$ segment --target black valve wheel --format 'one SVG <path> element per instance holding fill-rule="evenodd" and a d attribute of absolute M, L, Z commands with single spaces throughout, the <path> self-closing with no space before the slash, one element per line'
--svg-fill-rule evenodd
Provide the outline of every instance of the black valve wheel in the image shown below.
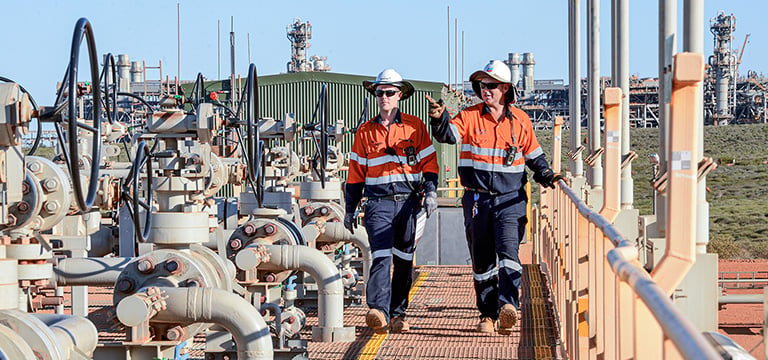
<path fill-rule="evenodd" d="M 254 190 L 258 206 L 261 207 L 263 203 L 264 174 L 263 170 L 264 162 L 264 143 L 259 139 L 260 135 L 258 127 L 259 114 L 258 91 L 258 79 L 257 70 L 255 64 L 251 63 L 248 72 L 248 77 L 246 83 L 246 133 L 247 171 L 248 179 Z"/>
<path fill-rule="evenodd" d="M 152 167 L 152 155 L 146 141 L 142 141 L 138 143 L 135 157 L 130 171 L 122 186 L 122 198 L 131 216 L 134 227 L 134 231 L 137 241 L 144 242 L 148 239 L 151 227 L 153 194 L 152 187 L 153 178 Z M 140 199 L 139 194 L 140 173 L 143 166 L 145 167 L 147 182 L 146 195 L 144 200 Z M 143 229 L 141 225 L 140 207 L 145 210 L 145 215 Z"/>
<path fill-rule="evenodd" d="M 76 203 L 81 212 L 88 212 L 93 205 L 98 191 L 101 150 L 101 126 L 100 122 L 102 97 L 99 82 L 99 74 L 97 52 L 92 27 L 89 21 L 85 18 L 80 18 L 76 24 L 73 36 L 69 64 L 66 77 L 68 89 L 67 103 L 68 137 L 68 147 L 61 147 L 71 177 Z M 77 120 L 77 99 L 78 89 L 77 78 L 80 48 L 83 38 L 85 38 L 88 49 L 91 74 L 93 105 L 93 126 Z M 86 194 L 83 193 L 83 186 L 80 174 L 80 163 L 77 159 L 78 149 L 78 132 L 81 128 L 93 134 L 91 149 L 91 168 Z"/>
<path fill-rule="evenodd" d="M 105 113 L 110 124 L 114 124 L 117 119 L 117 94 L 118 90 L 117 85 L 117 73 L 113 54 L 109 53 L 106 54 L 101 76 L 104 86 L 104 97 Z M 109 73 L 111 73 L 111 82 L 110 77 Z"/>

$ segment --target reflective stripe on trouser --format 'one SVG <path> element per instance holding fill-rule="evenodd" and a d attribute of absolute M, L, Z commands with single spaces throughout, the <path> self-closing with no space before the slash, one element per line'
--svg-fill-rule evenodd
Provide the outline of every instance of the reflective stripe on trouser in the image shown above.
<path fill-rule="evenodd" d="M 526 220 L 526 193 L 518 192 L 494 196 L 478 193 L 477 212 L 473 218 L 474 199 L 475 193 L 467 191 L 462 200 L 465 222 L 465 228 L 469 250 L 472 260 L 476 303 L 482 317 L 498 318 L 498 313 L 501 306 L 508 303 L 519 309 L 519 289 L 521 281 L 522 269 L 518 255 L 519 241 L 524 235 Z M 497 255 L 499 261 L 497 266 Z"/>
<path fill-rule="evenodd" d="M 370 278 L 366 285 L 366 297 L 369 308 L 382 310 L 387 316 L 388 322 L 390 317 L 404 317 L 408 302 L 408 294 L 413 282 L 412 277 L 416 215 L 420 208 L 417 198 L 413 197 L 405 201 L 399 201 L 376 199 L 370 200 L 366 203 L 364 222 L 369 238 L 373 258 L 370 273 Z M 390 265 L 394 265 L 392 276 L 395 281 L 390 280 Z"/>

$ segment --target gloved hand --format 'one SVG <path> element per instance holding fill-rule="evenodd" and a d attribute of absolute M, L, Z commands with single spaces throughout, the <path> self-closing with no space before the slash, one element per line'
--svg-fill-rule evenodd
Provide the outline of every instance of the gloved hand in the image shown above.
<path fill-rule="evenodd" d="M 424 208 L 426 212 L 426 217 L 430 217 L 433 212 L 437 209 L 438 205 L 437 200 L 437 196 L 436 192 L 432 191 L 425 193 L 424 200 Z"/>
<path fill-rule="evenodd" d="M 357 226 L 357 222 L 356 220 L 355 213 L 353 212 L 349 212 L 345 214 L 345 215 L 343 223 L 344 223 L 344 227 L 350 231 L 350 233 L 354 234 L 354 228 L 358 227 Z"/>
<path fill-rule="evenodd" d="M 540 172 L 535 173 L 533 176 L 534 180 L 543 186 L 555 189 L 555 183 L 559 180 L 564 179 L 564 176 L 559 173 L 556 173 L 548 168 Z"/>
<path fill-rule="evenodd" d="M 429 102 L 429 109 L 428 111 L 429 117 L 438 119 L 441 118 L 443 113 L 445 109 L 445 105 L 442 99 L 437 101 L 433 99 L 430 95 L 424 95 Z"/>

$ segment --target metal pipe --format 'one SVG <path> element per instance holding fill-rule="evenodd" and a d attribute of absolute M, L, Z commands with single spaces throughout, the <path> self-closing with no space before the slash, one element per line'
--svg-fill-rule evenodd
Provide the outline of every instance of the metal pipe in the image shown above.
<path fill-rule="evenodd" d="M 646 305 L 661 327 L 664 333 L 674 344 L 682 356 L 687 359 L 721 359 L 721 357 L 709 343 L 700 331 L 695 327 L 691 321 L 684 317 L 680 310 L 674 305 L 666 292 L 650 278 L 647 272 L 636 264 L 637 250 L 633 243 L 609 251 L 607 255 L 608 261 L 615 274 L 623 281 L 627 282 L 638 296 Z"/>
<path fill-rule="evenodd" d="M 589 137 L 588 142 L 589 150 L 593 153 L 597 152 L 601 146 L 600 131 L 600 95 L 601 91 L 600 70 L 600 0 L 588 0 L 587 4 L 589 13 L 587 17 L 588 25 L 587 40 L 588 84 L 588 91 Z M 602 156 L 598 156 L 590 168 L 589 181 L 593 188 L 601 188 L 603 183 L 603 177 Z"/>
<path fill-rule="evenodd" d="M 677 0 L 659 0 L 659 120 L 659 168 L 665 173 L 667 166 L 669 139 L 670 101 L 671 101 L 673 56 L 676 52 Z M 667 217 L 666 210 L 666 204 L 667 194 L 657 194 L 654 208 L 657 230 L 661 237 L 665 235 Z"/>
<path fill-rule="evenodd" d="M 718 295 L 718 304 L 763 304 L 765 296 L 764 294 L 734 294 L 730 295 Z"/>
<path fill-rule="evenodd" d="M 47 325 L 56 337 L 59 347 L 69 354 L 74 347 L 90 357 L 93 353 L 98 343 L 98 331 L 93 323 L 86 318 L 82 317 L 67 315 L 34 313 L 36 314 L 30 314 Z"/>
<path fill-rule="evenodd" d="M 369 278 L 369 274 L 372 263 L 372 255 L 367 232 L 364 227 L 358 227 L 353 234 L 343 227 L 343 223 L 325 223 L 325 231 L 317 239 L 325 241 L 349 242 L 355 245 L 362 252 L 363 262 L 363 278 L 366 283 Z M 363 293 L 365 293 L 365 289 L 363 289 Z"/>
<path fill-rule="evenodd" d="M 68 258 L 59 260 L 54 266 L 51 281 L 59 286 L 110 286 L 114 285 L 119 275 L 134 258 L 120 257 L 113 257 L 111 258 Z"/>
<path fill-rule="evenodd" d="M 206 287 L 179 288 L 162 287 L 157 288 L 165 298 L 166 309 L 158 311 L 152 304 L 154 300 L 143 291 L 124 298 L 118 303 L 116 311 L 118 319 L 127 326 L 135 326 L 151 319 L 166 322 L 174 322 L 213 323 L 224 327 L 232 336 L 237 346 L 237 359 L 262 360 L 273 360 L 272 341 L 269 330 L 258 309 L 254 308 L 248 301 L 236 294 L 222 289 Z"/>
<path fill-rule="evenodd" d="M 581 91 L 580 62 L 580 0 L 572 0 L 568 2 L 569 6 L 569 96 L 570 138 L 570 147 L 572 153 L 576 153 L 577 149 L 581 144 Z M 569 167 L 573 176 L 583 176 L 583 163 L 580 151 L 574 158 L 571 158 Z"/>
<path fill-rule="evenodd" d="M 688 52 L 703 54 L 704 5 L 704 0 L 684 0 L 683 11 L 684 17 L 684 37 L 683 51 Z M 696 253 L 706 253 L 706 247 L 709 241 L 709 205 L 706 199 L 706 178 L 704 177 L 697 183 L 697 204 L 696 209 L 697 213 L 696 234 Z M 694 151 L 693 160 L 697 163 L 703 157 L 704 135 L 702 125 L 695 133 L 698 143 Z M 698 107 L 693 110 L 693 121 L 697 123 L 703 123 L 703 107 Z M 703 104 L 703 86 L 697 90 L 697 97 Z"/>
<path fill-rule="evenodd" d="M 621 151 L 622 161 L 628 156 L 630 149 L 629 95 L 629 0 L 616 0 L 617 30 L 616 41 L 617 51 L 617 64 L 616 71 L 617 81 L 615 86 L 620 87 L 622 92 L 621 107 L 622 112 L 621 117 Z M 630 162 L 621 172 L 621 209 L 631 209 L 633 206 L 633 182 Z"/>
<path fill-rule="evenodd" d="M 267 310 L 271 310 L 275 318 L 275 329 L 279 347 L 281 349 L 285 347 L 284 340 L 285 340 L 282 334 L 282 312 L 280 306 L 274 303 L 266 302 L 261 305 L 260 309 L 262 316 L 266 314 Z"/>
<path fill-rule="evenodd" d="M 304 246 L 280 245 L 265 245 L 270 255 L 270 259 L 260 267 L 264 269 L 295 270 L 301 270 L 309 273 L 318 285 L 318 328 L 343 328 L 343 319 L 344 289 L 340 274 L 333 261 L 320 251 L 316 249 Z"/>

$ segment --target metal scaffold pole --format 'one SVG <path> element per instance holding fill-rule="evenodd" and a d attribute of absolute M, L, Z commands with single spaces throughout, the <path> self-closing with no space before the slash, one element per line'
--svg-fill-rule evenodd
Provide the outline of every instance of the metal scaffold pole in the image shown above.
<path fill-rule="evenodd" d="M 672 75 L 672 62 L 673 56 L 676 52 L 677 1 L 673 0 L 660 0 L 659 5 L 659 127 L 659 168 L 662 172 L 666 171 L 669 143 L 669 127 Z M 667 196 L 665 192 L 656 196 L 654 213 L 656 214 L 657 230 L 662 237 L 666 230 L 666 202 Z"/>
<path fill-rule="evenodd" d="M 570 146 L 571 152 L 576 155 L 571 158 L 569 167 L 572 172 L 573 176 L 583 176 L 583 165 L 581 152 L 577 150 L 581 144 L 580 138 L 581 122 L 581 88 L 580 65 L 580 1 L 569 1 L 569 104 L 570 130 Z"/>
<path fill-rule="evenodd" d="M 685 0 L 683 12 L 684 14 L 684 37 L 683 50 L 687 52 L 703 53 L 704 5 L 704 0 Z M 709 205 L 706 199 L 706 178 L 704 177 L 698 182 L 697 199 L 697 238 L 696 245 L 697 253 L 706 253 L 706 247 L 709 241 Z M 697 162 L 703 157 L 703 140 L 704 136 L 702 126 L 697 133 L 698 145 L 695 153 L 693 157 Z M 696 108 L 694 114 L 696 121 L 703 123 L 703 108 Z M 700 90 L 697 96 L 703 100 L 703 90 Z"/>
<path fill-rule="evenodd" d="M 614 0 L 615 7 L 616 23 L 616 58 L 617 62 L 615 78 L 615 86 L 620 87 L 622 91 L 621 148 L 622 161 L 626 160 L 630 152 L 629 77 L 629 0 Z M 633 206 L 633 183 L 631 166 L 631 162 L 623 166 L 621 174 L 621 205 L 622 209 L 631 209 Z"/>
<path fill-rule="evenodd" d="M 587 4 L 588 10 L 587 23 L 587 39 L 588 85 L 588 116 L 589 131 L 588 146 L 591 155 L 599 150 L 601 145 L 600 132 L 600 50 L 600 19 L 600 0 L 588 0 Z M 603 173 L 601 156 L 597 156 L 590 167 L 589 182 L 593 188 L 602 188 Z"/>

